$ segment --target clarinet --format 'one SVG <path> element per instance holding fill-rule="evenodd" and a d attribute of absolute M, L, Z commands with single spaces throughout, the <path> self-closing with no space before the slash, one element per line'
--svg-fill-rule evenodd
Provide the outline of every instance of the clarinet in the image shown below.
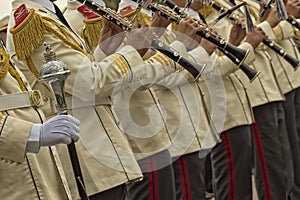
<path fill-rule="evenodd" d="M 152 47 L 179 64 L 183 67 L 197 80 L 203 72 L 206 66 L 206 64 L 198 64 L 190 61 L 180 55 L 176 50 L 169 46 L 165 44 L 156 37 L 151 43 Z M 110 8 L 106 8 L 102 6 L 91 0 L 76 0 L 84 4 L 89 8 L 98 14 L 104 17 L 108 20 L 114 23 L 119 26 L 124 30 L 129 31 L 133 28 L 132 24 L 127 20 L 123 18 L 119 15 L 111 10 Z"/>
<path fill-rule="evenodd" d="M 233 55 L 235 56 L 235 61 L 238 61 L 239 64 L 243 63 L 249 53 L 249 50 L 240 49 L 226 41 L 225 39 L 220 36 L 213 34 L 209 28 L 197 32 L 198 35 L 204 38 L 214 44 L 219 48 L 221 48 Z M 173 13 L 168 11 L 169 10 L 162 9 L 157 5 L 159 4 L 151 4 L 146 8 L 148 8 L 153 11 L 175 23 L 178 24 L 180 20 L 185 18 L 189 16 L 185 13 L 179 8 L 177 6 L 173 1 L 169 0 L 163 0 L 162 2 L 164 3 L 172 9 L 176 14 Z"/>
<path fill-rule="evenodd" d="M 290 55 L 285 52 L 285 50 L 276 43 L 273 41 L 269 39 L 263 39 L 262 42 L 264 44 L 276 53 L 287 61 L 296 71 L 299 66 L 300 63 L 299 60 Z M 231 20 L 245 30 L 245 24 L 243 23 L 234 16 L 228 16 L 227 18 Z M 215 10 L 224 12 L 225 9 L 219 5 L 212 1 L 211 2 L 210 4 Z"/>

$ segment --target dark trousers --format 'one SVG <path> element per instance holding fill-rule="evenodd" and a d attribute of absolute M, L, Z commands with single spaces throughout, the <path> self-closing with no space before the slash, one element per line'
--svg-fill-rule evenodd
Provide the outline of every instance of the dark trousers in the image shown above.
<path fill-rule="evenodd" d="M 121 200 L 125 200 L 126 192 L 124 183 L 123 185 L 118 186 L 108 190 L 95 194 L 89 197 L 90 200 Z"/>
<path fill-rule="evenodd" d="M 143 173 L 144 177 L 142 181 L 127 184 L 127 199 L 130 200 L 176 200 L 175 183 L 172 162 L 169 152 L 165 150 L 154 155 L 138 161 L 138 163 Z"/>
<path fill-rule="evenodd" d="M 211 153 L 210 153 L 206 156 L 205 167 L 205 187 L 207 192 L 213 193 L 212 178 L 212 173 L 211 158 Z"/>
<path fill-rule="evenodd" d="M 293 175 L 291 152 L 286 129 L 284 112 L 282 102 L 273 102 L 264 105 L 258 106 L 253 109 L 256 120 L 256 123 L 252 125 L 253 139 L 253 144 L 255 149 L 254 160 L 254 172 L 257 191 L 259 199 L 264 200 L 286 200 L 291 190 Z"/>
<path fill-rule="evenodd" d="M 299 127 L 300 121 L 300 88 L 299 88 L 290 92 L 285 95 L 286 99 L 287 100 L 283 102 L 283 106 L 285 114 L 285 119 L 289 142 L 291 148 L 291 152 L 293 164 L 294 174 L 294 182 L 292 190 L 292 199 L 296 199 L 294 200 L 300 199 L 300 133 L 297 129 L 297 124 Z"/>
<path fill-rule="evenodd" d="M 176 193 L 177 200 L 205 200 L 205 185 L 204 176 L 205 158 L 199 158 L 199 152 L 192 153 L 181 156 L 173 162 L 174 173 L 175 177 Z"/>
<path fill-rule="evenodd" d="M 251 145 L 251 134 L 249 125 L 245 125 L 232 128 L 227 131 L 222 132 L 221 136 L 222 142 L 218 144 L 212 149 L 211 153 L 211 157 L 213 177 L 213 188 L 216 200 L 252 200 L 252 192 L 251 169 L 252 158 Z"/>

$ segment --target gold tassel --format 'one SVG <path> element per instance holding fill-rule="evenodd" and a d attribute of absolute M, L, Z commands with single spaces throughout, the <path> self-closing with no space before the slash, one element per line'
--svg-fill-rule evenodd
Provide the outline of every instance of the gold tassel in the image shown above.
<path fill-rule="evenodd" d="M 9 56 L 4 49 L 0 49 L 0 54 L 1 58 L 0 65 L 1 69 L 0 70 L 0 82 L 6 77 L 9 67 Z"/>
<path fill-rule="evenodd" d="M 10 31 L 11 32 L 13 36 L 13 40 L 15 48 L 16 54 L 19 60 L 23 60 L 24 61 L 32 54 L 34 50 L 40 46 L 43 40 L 44 36 L 44 31 L 45 29 L 41 19 L 40 15 L 36 14 L 34 10 L 35 9 L 30 9 L 29 14 L 21 24 L 16 27 L 11 28 Z"/>
<path fill-rule="evenodd" d="M 89 19 L 85 18 L 84 20 L 84 24 L 85 24 L 83 29 L 81 33 L 82 38 L 86 39 L 85 40 L 88 44 L 90 48 L 95 47 L 98 45 L 100 36 L 100 33 L 103 26 L 103 22 L 101 19 L 101 17 L 96 17 L 98 18 Z"/>

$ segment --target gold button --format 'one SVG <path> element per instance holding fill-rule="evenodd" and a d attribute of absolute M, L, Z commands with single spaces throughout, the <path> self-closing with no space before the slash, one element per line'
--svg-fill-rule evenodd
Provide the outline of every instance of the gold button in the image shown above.
<path fill-rule="evenodd" d="M 43 96 L 43 101 L 46 102 L 50 99 L 46 96 Z"/>

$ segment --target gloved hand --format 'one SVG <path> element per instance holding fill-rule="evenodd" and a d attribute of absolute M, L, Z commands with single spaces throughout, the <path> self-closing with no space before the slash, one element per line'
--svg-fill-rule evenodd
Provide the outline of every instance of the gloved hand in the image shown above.
<path fill-rule="evenodd" d="M 38 153 L 41 146 L 50 146 L 58 144 L 69 144 L 73 141 L 79 141 L 79 120 L 69 115 L 58 115 L 49 120 L 43 124 L 33 124 L 30 135 L 28 139 L 26 151 L 33 153 Z"/>

